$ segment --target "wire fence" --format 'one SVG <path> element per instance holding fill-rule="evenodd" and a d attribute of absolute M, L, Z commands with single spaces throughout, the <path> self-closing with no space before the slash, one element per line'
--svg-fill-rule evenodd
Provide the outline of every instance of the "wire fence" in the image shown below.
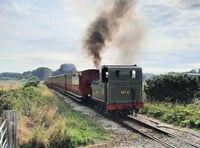
<path fill-rule="evenodd" d="M 0 148 L 8 148 L 8 131 L 7 124 L 7 120 L 4 120 L 1 126 L 0 127 Z"/>
<path fill-rule="evenodd" d="M 3 120 L 4 120 L 2 124 L 0 126 L 0 148 L 16 148 L 16 135 L 17 119 L 17 111 L 11 110 L 7 110 L 3 112 Z"/>

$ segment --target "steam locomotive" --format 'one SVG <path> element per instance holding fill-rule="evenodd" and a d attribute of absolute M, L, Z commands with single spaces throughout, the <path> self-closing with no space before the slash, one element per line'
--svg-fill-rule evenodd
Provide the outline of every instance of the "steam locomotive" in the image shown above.
<path fill-rule="evenodd" d="M 99 70 L 95 69 L 91 69 L 69 74 L 64 74 L 45 78 L 45 84 L 50 87 L 62 89 L 65 92 L 75 96 L 81 100 L 86 103 L 94 103 L 100 108 L 105 111 L 109 113 L 113 113 L 120 112 L 124 114 L 132 114 L 134 110 L 137 112 L 141 107 L 142 109 L 144 105 L 142 101 L 142 69 L 134 65 L 103 65 Z"/>

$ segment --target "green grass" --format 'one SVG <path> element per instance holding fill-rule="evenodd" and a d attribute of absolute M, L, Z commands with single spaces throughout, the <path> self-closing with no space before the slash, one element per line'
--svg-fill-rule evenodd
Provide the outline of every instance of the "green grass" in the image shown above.
<path fill-rule="evenodd" d="M 183 127 L 187 127 L 192 128 L 199 130 L 200 130 L 200 106 L 198 105 L 191 104 L 185 105 L 174 105 L 165 103 L 156 104 L 146 103 L 144 108 L 141 111 L 140 109 L 140 113 L 145 114 L 148 116 L 153 117 L 160 120 L 165 122 Z"/>
<path fill-rule="evenodd" d="M 63 99 L 51 92 L 48 88 L 43 85 L 38 86 L 40 87 L 23 87 L 16 89 L 12 90 L 2 91 L 0 98 L 0 112 L 6 109 L 12 109 L 18 111 L 18 135 L 17 133 L 18 146 L 23 148 L 36 147 L 52 147 L 56 148 L 63 147 L 72 147 L 83 146 L 99 142 L 103 140 L 111 139 L 111 135 L 102 128 L 96 125 L 97 124 L 88 117 L 78 112 L 73 110 L 65 103 Z"/>
<path fill-rule="evenodd" d="M 132 134 L 131 137 L 132 140 L 139 140 L 141 137 L 141 135 L 137 134 Z"/>

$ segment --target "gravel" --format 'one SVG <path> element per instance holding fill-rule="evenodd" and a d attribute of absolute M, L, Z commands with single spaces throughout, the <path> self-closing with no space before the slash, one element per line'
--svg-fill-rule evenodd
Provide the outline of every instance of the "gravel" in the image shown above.
<path fill-rule="evenodd" d="M 114 135 L 115 138 L 113 140 L 105 141 L 102 142 L 97 144 L 87 146 L 87 147 L 96 148 L 121 148 L 165 148 L 162 145 L 152 140 L 146 138 L 138 134 L 128 130 L 117 123 L 103 116 L 92 109 L 82 104 L 70 99 L 67 97 L 59 93 L 57 93 L 59 96 L 63 98 L 66 103 L 70 105 L 73 109 L 82 113 L 83 114 L 88 116 L 93 119 L 95 123 L 104 128 L 109 132 Z"/>
<path fill-rule="evenodd" d="M 119 124 L 105 117 L 94 110 L 82 104 L 70 99 L 67 97 L 59 93 L 57 93 L 59 96 L 63 98 L 65 102 L 71 106 L 74 110 L 78 111 L 87 116 L 88 116 L 93 119 L 95 123 L 102 127 L 112 134 L 113 134 L 115 138 L 111 140 L 102 142 L 97 144 L 87 146 L 87 147 L 96 148 L 108 148 L 112 147 L 117 148 L 164 148 L 164 146 L 152 140 L 142 136 L 127 129 L 123 127 Z M 163 123 L 159 121 L 142 115 L 138 115 L 138 118 L 144 119 L 146 123 L 147 122 L 154 124 L 159 127 L 160 127 L 164 130 L 169 131 L 172 133 L 176 133 L 177 135 L 181 135 L 185 137 L 190 137 L 192 140 L 197 142 L 200 141 L 200 133 L 193 131 L 189 129 L 175 127 L 171 125 Z M 165 137 L 165 140 L 169 140 L 170 141 L 175 145 L 182 142 L 177 139 L 177 143 L 175 140 L 175 143 L 173 142 L 175 139 L 172 140 L 171 137 Z M 188 147 L 187 143 L 186 145 L 182 145 L 181 147 Z M 188 146 L 191 147 L 193 146 Z"/>

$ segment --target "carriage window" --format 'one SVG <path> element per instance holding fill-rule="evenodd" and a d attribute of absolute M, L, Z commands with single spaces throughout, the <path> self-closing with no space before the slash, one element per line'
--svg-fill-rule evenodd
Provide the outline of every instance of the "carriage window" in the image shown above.
<path fill-rule="evenodd" d="M 106 68 L 105 66 L 102 70 L 102 83 L 107 83 L 108 82 L 109 74 L 107 66 Z"/>
<path fill-rule="evenodd" d="M 118 79 L 119 77 L 119 75 L 120 71 L 118 70 L 116 72 L 115 70 L 115 75 Z"/>
<path fill-rule="evenodd" d="M 136 72 L 137 71 L 133 70 L 131 71 L 130 72 L 131 78 L 134 79 L 136 78 Z"/>
<path fill-rule="evenodd" d="M 108 79 L 109 75 L 108 71 L 107 73 L 106 71 L 106 79 Z"/>

